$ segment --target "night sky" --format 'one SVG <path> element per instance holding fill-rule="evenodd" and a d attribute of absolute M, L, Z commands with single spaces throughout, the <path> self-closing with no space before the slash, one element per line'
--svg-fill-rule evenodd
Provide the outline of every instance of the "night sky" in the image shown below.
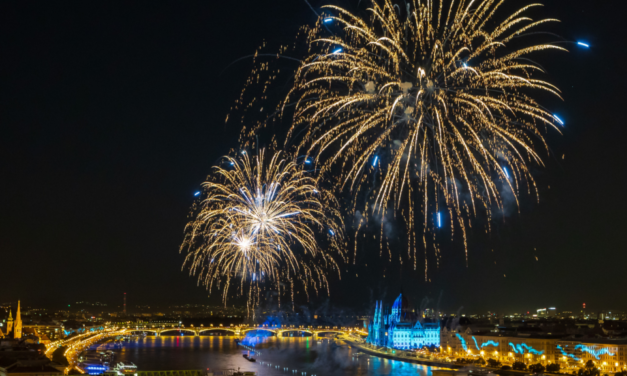
<path fill-rule="evenodd" d="M 146 304 L 220 303 L 219 295 L 209 297 L 181 267 L 183 256 L 178 252 L 193 195 L 219 157 L 237 145 L 238 124 L 223 122 L 252 66 L 248 60 L 229 66 L 230 62 L 254 52 L 264 39 L 275 45 L 291 42 L 300 25 L 313 23 L 317 18 L 304 0 L 274 1 L 244 0 L 191 2 L 95 2 L 5 1 L 0 4 L 0 303 L 20 300 L 30 306 L 58 306 L 83 300 L 119 305 L 124 291 L 128 293 L 129 305 Z M 541 198 L 524 197 L 519 214 L 514 210 L 505 218 L 498 219 L 490 236 L 471 233 L 467 268 L 463 248 L 457 243 L 443 242 L 441 266 L 429 265 L 431 282 L 425 282 L 422 260 L 415 271 L 378 257 L 378 249 L 368 250 L 358 265 L 348 265 L 341 281 L 333 280 L 331 305 L 359 309 L 370 305 L 373 299 L 392 299 L 402 287 L 415 305 L 427 296 L 448 310 L 518 312 L 555 305 L 558 310 L 577 310 L 584 301 L 590 310 L 613 309 L 627 310 L 625 232 L 626 187 L 625 63 L 626 59 L 624 18 L 617 1 L 545 0 L 545 6 L 535 17 L 550 16 L 563 20 L 555 29 L 566 39 L 590 42 L 591 50 L 569 46 L 570 53 L 541 54 L 538 59 L 550 75 L 550 81 L 561 88 L 566 102 L 550 101 L 551 108 L 567 122 L 562 137 L 553 132 L 548 136 L 552 150 L 545 169 L 535 169 Z M 358 0 L 339 0 L 335 3 L 354 9 Z M 309 0 L 316 10 L 329 0 Z"/>

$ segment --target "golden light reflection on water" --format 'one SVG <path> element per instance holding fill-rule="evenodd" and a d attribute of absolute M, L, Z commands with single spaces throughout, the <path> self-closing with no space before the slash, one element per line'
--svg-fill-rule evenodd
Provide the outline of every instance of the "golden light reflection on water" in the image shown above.
<path fill-rule="evenodd" d="M 236 344 L 234 340 L 244 338 L 232 336 L 150 336 L 137 340 L 120 344 L 108 343 L 98 348 L 101 352 L 104 347 L 116 351 L 117 355 L 115 362 L 134 362 L 140 370 L 225 369 L 238 369 L 257 372 L 257 376 L 278 376 L 293 375 L 292 371 L 307 372 L 308 376 L 341 375 L 371 376 L 378 375 L 410 375 L 431 376 L 431 368 L 424 366 L 368 356 L 345 346 L 338 347 L 332 346 L 328 340 L 319 340 L 309 337 L 290 337 L 284 338 L 270 337 L 260 338 L 260 342 L 255 345 L 256 353 L 251 353 L 258 361 L 253 363 L 246 361 L 241 355 L 249 351 Z"/>

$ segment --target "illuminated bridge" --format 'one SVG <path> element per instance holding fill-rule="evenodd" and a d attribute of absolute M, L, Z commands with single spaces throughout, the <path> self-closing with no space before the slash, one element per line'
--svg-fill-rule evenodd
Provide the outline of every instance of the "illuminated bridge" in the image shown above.
<path fill-rule="evenodd" d="M 260 327 L 246 326 L 248 327 L 171 327 L 159 328 L 137 327 L 128 327 L 127 330 L 134 333 L 141 332 L 158 336 L 165 335 L 172 335 L 176 332 L 197 336 L 202 335 L 209 335 L 213 332 L 229 332 L 236 336 L 242 336 L 251 331 L 256 331 L 270 333 L 278 337 L 288 337 L 287 333 L 298 333 L 302 334 L 307 333 L 313 337 L 317 337 L 325 334 L 334 333 L 340 333 L 344 334 L 355 333 L 360 333 L 359 331 L 352 329 L 320 328 L 303 328 L 287 327 L 283 328 L 258 326 Z"/>

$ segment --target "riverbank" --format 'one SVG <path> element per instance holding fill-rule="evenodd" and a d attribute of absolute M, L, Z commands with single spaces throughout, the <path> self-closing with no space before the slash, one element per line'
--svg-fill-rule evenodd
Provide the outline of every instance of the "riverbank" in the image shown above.
<path fill-rule="evenodd" d="M 447 368 L 452 370 L 456 370 L 471 366 L 467 364 L 463 365 L 452 363 L 440 362 L 392 354 L 367 347 L 360 343 L 344 337 L 341 340 L 362 352 L 379 357 L 406 362 L 442 368 Z M 529 375 L 530 371 L 526 370 L 522 371 L 514 370 L 503 370 L 499 368 L 493 368 L 485 366 L 473 366 L 480 368 L 485 369 L 494 374 L 502 376 L 518 376 Z M 557 373 L 555 374 L 550 374 L 556 376 L 569 375 L 566 373 Z"/>
<path fill-rule="evenodd" d="M 405 362 L 424 365 L 435 367 L 445 368 L 452 369 L 460 369 L 464 367 L 463 365 L 445 362 L 441 362 L 425 359 L 414 357 L 405 356 L 401 355 L 391 354 L 387 352 L 378 350 L 368 347 L 363 344 L 345 337 L 341 337 L 341 340 L 345 342 L 351 346 L 367 354 L 372 355 L 383 358 Z"/>

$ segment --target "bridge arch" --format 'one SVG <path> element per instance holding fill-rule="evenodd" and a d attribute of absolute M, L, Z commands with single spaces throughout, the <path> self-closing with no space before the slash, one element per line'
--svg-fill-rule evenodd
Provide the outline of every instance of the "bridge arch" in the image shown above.
<path fill-rule="evenodd" d="M 270 332 L 274 334 L 277 334 L 277 330 L 273 329 L 265 328 L 249 328 L 241 330 L 242 333 L 246 333 L 252 331 L 263 331 Z"/>
<path fill-rule="evenodd" d="M 217 327 L 213 328 L 209 328 L 197 330 L 199 335 L 202 333 L 212 331 L 227 331 L 233 333 L 237 333 L 237 331 L 229 328 Z"/>
<path fill-rule="evenodd" d="M 292 328 L 288 329 L 281 330 L 278 334 L 282 337 L 283 337 L 285 333 L 295 332 L 302 333 L 306 333 L 311 334 L 312 338 L 316 336 L 316 333 L 314 331 L 306 329 Z"/>
<path fill-rule="evenodd" d="M 182 328 L 171 328 L 169 329 L 165 329 L 161 330 L 160 335 L 167 332 L 173 332 L 171 331 L 182 332 L 187 332 L 196 335 L 196 331 L 192 329 Z"/>

